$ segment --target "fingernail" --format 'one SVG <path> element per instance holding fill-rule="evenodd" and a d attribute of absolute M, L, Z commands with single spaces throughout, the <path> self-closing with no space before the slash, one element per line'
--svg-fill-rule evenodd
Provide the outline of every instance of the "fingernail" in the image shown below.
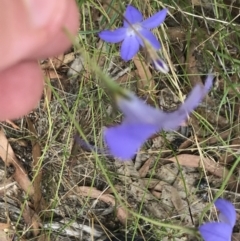
<path fill-rule="evenodd" d="M 50 20 L 54 19 L 55 22 L 55 17 L 59 16 L 59 11 L 61 11 L 62 7 L 64 5 L 65 0 L 57 0 L 59 1 L 53 0 L 23 0 L 29 14 L 31 23 L 32 23 L 33 27 L 37 27 L 39 28 L 49 24 Z"/>

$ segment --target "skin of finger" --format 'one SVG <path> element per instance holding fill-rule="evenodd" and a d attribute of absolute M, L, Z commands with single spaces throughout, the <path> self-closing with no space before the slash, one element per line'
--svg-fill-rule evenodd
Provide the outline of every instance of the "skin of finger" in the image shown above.
<path fill-rule="evenodd" d="M 69 39 L 63 34 L 62 29 L 64 25 L 74 34 L 77 32 L 79 24 L 79 14 L 74 0 L 51 0 L 49 3 L 42 6 L 42 12 L 46 6 L 47 16 L 43 26 L 34 26 L 24 0 L 13 1 L 5 0 L 0 0 L 0 27 L 1 31 L 0 36 L 0 56 L 5 60 L 0 62 L 0 71 L 24 59 L 32 59 L 48 57 L 53 55 L 57 55 L 67 49 L 71 44 Z M 50 12 L 48 8 L 52 10 Z"/>
<path fill-rule="evenodd" d="M 55 56 L 62 53 L 64 51 L 72 45 L 71 41 L 68 36 L 64 33 L 63 28 L 64 27 L 73 35 L 71 36 L 75 36 L 79 28 L 79 24 L 80 22 L 78 9 L 75 2 L 76 1 L 68 0 L 66 11 L 64 12 L 62 24 L 59 27 L 57 31 L 53 31 L 49 28 L 48 35 L 48 41 L 35 51 L 35 57 L 39 59 L 42 59 L 51 56 Z"/>
<path fill-rule="evenodd" d="M 36 107 L 38 102 L 41 97 L 43 89 L 43 78 L 42 73 L 36 61 L 25 61 L 15 65 L 10 68 L 0 72 L 0 88 L 1 92 L 0 97 L 0 121 L 8 119 L 15 119 L 20 117 L 32 110 L 35 106 Z"/>
<path fill-rule="evenodd" d="M 31 55 L 31 53 L 45 42 L 47 38 L 45 32 L 42 28 L 36 28 L 32 25 L 29 12 L 27 10 L 24 0 L 15 1 L 1 0 L 0 3 L 0 27 L 1 31 L 0 36 L 0 54 L 4 60 L 0 62 L 0 70 L 7 68 L 12 65 L 14 65 L 21 60 Z"/>

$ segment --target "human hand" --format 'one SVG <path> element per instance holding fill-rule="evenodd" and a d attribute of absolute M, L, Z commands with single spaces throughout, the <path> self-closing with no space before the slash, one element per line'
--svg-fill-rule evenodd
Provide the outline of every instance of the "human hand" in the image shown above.
<path fill-rule="evenodd" d="M 67 28 L 72 34 L 76 34 L 79 24 L 79 19 L 78 10 L 74 0 L 17 0 L 19 1 L 0 0 L 0 54 L 1 58 L 0 65 L 0 120 L 11 119 L 17 118 L 27 113 L 35 107 L 41 96 L 43 88 L 43 80 L 42 73 L 38 65 L 37 60 L 59 54 L 68 48 L 71 44 L 69 39 L 62 31 L 63 27 Z"/>

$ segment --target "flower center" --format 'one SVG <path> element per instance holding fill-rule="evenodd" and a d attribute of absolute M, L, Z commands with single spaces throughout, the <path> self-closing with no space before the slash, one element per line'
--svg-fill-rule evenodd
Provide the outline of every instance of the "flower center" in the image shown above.
<path fill-rule="evenodd" d="M 131 36 L 131 37 L 136 35 L 136 31 L 140 31 L 142 29 L 141 24 L 137 23 L 135 24 L 134 24 L 128 27 L 127 30 L 126 36 L 127 34 L 127 36 Z"/>

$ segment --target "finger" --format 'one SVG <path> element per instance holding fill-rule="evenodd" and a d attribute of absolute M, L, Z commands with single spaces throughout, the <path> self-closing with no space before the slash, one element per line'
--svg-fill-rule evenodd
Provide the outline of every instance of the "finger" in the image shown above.
<path fill-rule="evenodd" d="M 1 89 L 0 98 L 0 120 L 13 119 L 19 118 L 30 111 L 35 107 L 36 107 L 38 102 L 41 97 L 42 92 L 43 88 L 43 80 L 42 73 L 36 61 L 26 61 L 18 64 L 10 68 L 0 72 L 0 91 Z"/>
<path fill-rule="evenodd" d="M 63 28 L 67 29 L 74 37 L 77 32 L 79 27 L 79 16 L 78 9 L 76 5 L 75 1 L 69 0 L 66 8 L 62 17 L 64 19 L 58 27 L 58 29 L 46 29 L 47 32 L 48 30 L 48 38 L 47 36 L 48 41 L 44 43 L 41 47 L 37 48 L 35 52 L 35 57 L 39 59 L 40 58 L 41 59 L 52 56 L 57 55 L 63 52 L 72 45 L 71 41 L 67 35 L 66 37 L 65 31 L 64 33 Z"/>
<path fill-rule="evenodd" d="M 2 0 L 0 2 L 0 27 L 1 31 L 0 48 L 0 56 L 5 60 L 0 62 L 0 70 L 8 67 L 18 62 L 23 59 L 32 59 L 45 57 L 58 54 L 70 46 L 70 40 L 63 34 L 62 30 L 64 26 L 70 30 L 74 35 L 77 31 L 79 22 L 77 7 L 74 0 L 20 0 L 16 1 Z"/>

